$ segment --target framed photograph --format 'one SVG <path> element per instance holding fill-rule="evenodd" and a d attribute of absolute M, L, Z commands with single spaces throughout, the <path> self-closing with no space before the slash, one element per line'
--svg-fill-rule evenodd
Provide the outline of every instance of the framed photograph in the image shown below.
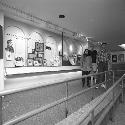
<path fill-rule="evenodd" d="M 43 52 L 44 50 L 44 43 L 42 43 L 36 42 L 35 45 L 35 50 L 38 52 Z"/>
<path fill-rule="evenodd" d="M 124 62 L 124 54 L 119 54 L 118 57 L 118 62 Z"/>
<path fill-rule="evenodd" d="M 27 59 L 27 66 L 33 66 L 33 59 Z"/>
<path fill-rule="evenodd" d="M 113 62 L 117 63 L 117 55 L 112 55 L 112 62 Z"/>
<path fill-rule="evenodd" d="M 35 61 L 38 61 L 39 65 L 39 66 L 43 66 L 43 58 L 37 57 L 36 56 Z"/>
<path fill-rule="evenodd" d="M 30 53 L 28 53 L 28 59 L 31 59 L 36 58 L 36 54 Z"/>
<path fill-rule="evenodd" d="M 40 52 L 38 52 L 38 56 L 39 58 L 43 58 L 44 54 Z"/>
<path fill-rule="evenodd" d="M 35 60 L 33 61 L 34 65 L 35 66 L 39 66 L 39 62 Z"/>

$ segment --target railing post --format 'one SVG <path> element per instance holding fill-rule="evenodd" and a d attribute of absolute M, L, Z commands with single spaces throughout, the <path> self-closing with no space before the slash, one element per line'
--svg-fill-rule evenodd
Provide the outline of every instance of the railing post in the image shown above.
<path fill-rule="evenodd" d="M 0 96 L 0 125 L 2 125 L 2 96 Z"/>
<path fill-rule="evenodd" d="M 114 111 L 114 105 L 113 105 L 111 110 L 109 120 L 113 122 L 114 121 L 113 117 Z M 112 101 L 114 104 L 115 99 L 114 88 L 112 90 Z M 114 70 L 113 72 L 113 85 L 114 83 Z"/>
<path fill-rule="evenodd" d="M 94 84 L 94 76 L 92 74 L 91 79 L 91 86 L 95 85 Z"/>
<path fill-rule="evenodd" d="M 121 99 L 122 103 L 124 103 L 124 84 L 123 80 L 125 79 L 122 79 L 122 101 Z"/>
<path fill-rule="evenodd" d="M 114 81 L 115 75 L 115 71 L 113 71 L 113 85 L 115 81 L 115 79 Z"/>
<path fill-rule="evenodd" d="M 68 115 L 68 100 L 66 100 L 65 105 L 65 111 L 66 117 L 65 115 L 66 119 Z M 68 82 L 66 82 L 66 99 L 68 99 Z"/>
<path fill-rule="evenodd" d="M 91 113 L 91 119 L 92 125 L 94 125 L 94 108 Z"/>
<path fill-rule="evenodd" d="M 105 86 L 107 89 L 107 73 L 106 75 L 107 72 L 105 70 Z"/>
<path fill-rule="evenodd" d="M 105 70 L 105 83 L 107 80 L 107 73 L 106 75 L 107 72 Z"/>

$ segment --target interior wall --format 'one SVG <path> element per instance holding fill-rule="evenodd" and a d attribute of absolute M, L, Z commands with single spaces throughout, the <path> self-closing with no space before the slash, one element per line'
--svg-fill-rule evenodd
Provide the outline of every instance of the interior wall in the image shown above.
<path fill-rule="evenodd" d="M 62 55 L 59 55 L 63 52 L 61 52 L 62 47 L 61 47 L 59 51 L 59 46 L 62 46 L 62 37 L 61 35 L 57 34 L 54 33 L 40 28 L 36 28 L 35 26 L 32 26 L 28 24 L 11 19 L 7 17 L 5 17 L 5 22 L 4 20 L 5 26 L 5 32 L 6 32 L 7 28 L 13 26 L 11 27 L 15 27 L 21 30 L 24 35 L 24 44 L 25 42 L 24 48 L 23 46 L 23 42 L 21 47 L 25 49 L 25 54 L 24 58 L 27 59 L 27 54 L 28 48 L 27 50 L 28 45 L 27 44 L 30 38 L 30 35 L 35 32 L 38 33 L 39 33 L 43 40 L 44 44 L 44 59 L 46 59 L 48 61 L 46 65 L 47 66 L 61 66 Z M 64 50 L 63 50 L 64 55 L 64 59 L 63 59 L 66 63 L 63 64 L 67 66 L 74 65 L 78 65 L 80 64 L 76 62 L 77 60 L 77 55 L 81 55 L 83 52 L 83 51 L 87 46 L 87 41 L 83 40 L 85 41 L 81 42 L 72 38 L 66 37 L 64 37 L 64 42 L 63 46 Z M 8 67 L 15 67 L 15 62 L 13 61 L 5 61 L 5 66 Z M 46 49 L 46 46 L 50 46 L 51 48 L 51 51 Z M 21 66 L 27 66 L 27 60 L 25 60 L 25 64 Z M 7 45 L 7 40 L 5 39 L 5 45 L 6 47 Z M 5 36 L 6 39 L 6 33 Z M 22 55 L 20 54 L 19 54 L 17 55 Z M 14 56 L 13 59 L 14 61 Z M 51 46 L 50 45 L 51 43 Z"/>
<path fill-rule="evenodd" d="M 3 34 L 4 20 L 4 15 L 2 11 L 0 13 L 0 90 L 1 92 L 4 88 L 4 67 L 3 54 L 4 54 L 3 49 Z"/>

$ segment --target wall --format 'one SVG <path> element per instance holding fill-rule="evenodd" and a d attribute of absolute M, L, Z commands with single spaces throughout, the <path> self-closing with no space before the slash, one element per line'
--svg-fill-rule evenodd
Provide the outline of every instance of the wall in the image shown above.
<path fill-rule="evenodd" d="M 0 13 L 0 91 L 4 89 L 4 67 L 3 54 L 4 56 L 3 47 L 3 34 L 4 20 L 4 15 L 2 11 Z"/>
<path fill-rule="evenodd" d="M 20 49 L 20 52 L 16 53 L 14 52 L 12 55 L 12 60 L 11 62 L 8 58 L 9 61 L 5 61 L 6 68 L 7 67 L 15 67 L 15 60 L 14 58 L 18 55 L 22 55 L 23 58 L 24 56 L 24 59 L 28 57 L 27 52 L 27 50 L 29 54 L 28 47 L 29 49 L 29 44 L 41 41 L 43 42 L 45 46 L 44 47 L 44 58 L 48 61 L 47 66 L 58 66 L 62 65 L 60 64 L 62 57 L 59 55 L 59 50 L 60 52 L 62 51 L 57 49 L 62 45 L 62 36 L 42 29 L 37 28 L 34 26 L 29 25 L 21 22 L 16 21 L 7 17 L 5 17 L 5 46 L 7 46 L 6 41 L 12 38 L 13 40 L 11 41 L 15 41 L 13 47 L 14 49 L 14 45 L 17 47 L 17 43 L 19 44 L 17 50 L 15 48 L 15 51 L 19 51 L 19 49 Z M 83 53 L 82 52 L 85 48 L 87 43 L 85 40 L 82 44 L 80 41 L 70 38 L 66 37 L 64 37 L 64 42 L 63 46 L 64 50 L 64 56 L 70 60 L 67 61 L 69 61 L 71 65 L 77 65 L 77 63 L 72 63 L 70 62 L 74 61 L 74 56 L 78 57 L 76 56 Z M 32 38 L 31 39 L 31 35 L 34 33 L 38 33 L 40 35 L 41 39 L 40 41 L 40 38 Z M 16 28 L 14 32 L 16 33 L 10 33 L 13 32 L 11 28 L 10 32 L 9 30 L 7 34 L 8 27 L 9 29 L 11 27 Z M 16 34 L 19 34 L 19 29 L 21 33 L 22 32 L 23 35 L 22 36 L 21 34 L 22 38 L 20 38 L 20 45 L 19 42 L 19 35 Z M 46 46 L 50 46 L 51 47 L 51 51 L 46 49 Z M 24 63 L 26 63 L 22 66 L 27 66 L 27 60 L 25 60 Z M 58 59 L 60 61 L 58 65 L 57 63 L 56 65 L 56 61 L 58 63 Z M 22 42 L 22 49 L 21 49 L 20 48 L 21 44 Z M 12 34 L 13 38 L 10 36 L 8 35 Z M 49 60 L 53 60 L 51 61 L 49 63 Z M 53 64 L 48 64 L 50 63 L 55 63 Z M 16 31 L 17 29 L 18 27 L 18 31 Z M 22 53 L 26 53 L 24 54 L 23 55 Z M 59 48 L 61 49 L 63 47 Z M 15 44 L 16 42 L 16 46 Z M 31 44 L 30 46 L 32 46 Z"/>

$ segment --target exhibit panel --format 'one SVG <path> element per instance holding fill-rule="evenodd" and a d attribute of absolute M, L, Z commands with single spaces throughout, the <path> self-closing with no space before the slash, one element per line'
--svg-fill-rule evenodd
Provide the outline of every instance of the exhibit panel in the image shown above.
<path fill-rule="evenodd" d="M 43 39 L 41 34 L 36 32 L 34 32 L 30 34 L 28 41 L 27 50 L 28 51 L 27 55 L 28 53 L 27 57 L 28 55 L 27 60 L 27 66 L 43 66 L 44 64 L 43 65 L 44 53 L 44 39 Z"/>
<path fill-rule="evenodd" d="M 40 29 L 34 26 L 20 22 L 10 18 L 6 17 L 5 18 L 5 35 L 4 33 L 5 41 L 4 40 L 5 49 L 4 47 L 5 53 L 5 66 L 6 68 L 23 67 L 49 67 L 68 66 L 76 66 L 80 65 L 79 61 L 82 54 L 85 48 L 87 48 L 87 41 L 82 41 L 74 39 L 76 38 L 65 37 L 67 36 L 62 36 L 62 34 L 58 34 L 48 31 L 44 29 Z"/>
<path fill-rule="evenodd" d="M 58 48 L 57 43 L 53 37 L 49 36 L 46 37 L 45 46 L 45 54 L 44 58 L 46 61 L 46 66 L 60 66 L 61 65 L 61 61 L 59 57 L 58 50 Z"/>
<path fill-rule="evenodd" d="M 6 62 L 5 67 L 12 67 L 21 66 L 25 66 L 26 58 L 26 51 L 25 46 L 26 48 L 25 36 L 23 32 L 20 28 L 11 26 L 9 28 L 8 26 L 6 30 L 5 31 L 5 51 L 6 59 L 5 57 Z"/>
<path fill-rule="evenodd" d="M 63 53 L 63 65 L 68 66 L 68 65 L 71 66 L 80 66 L 80 60 L 81 56 L 86 48 L 88 48 L 88 44 L 87 41 L 83 40 L 85 41 L 79 41 L 75 39 L 68 38 L 64 38 L 63 46 L 64 50 L 63 48 L 64 53 L 63 51 L 64 55 Z"/>

